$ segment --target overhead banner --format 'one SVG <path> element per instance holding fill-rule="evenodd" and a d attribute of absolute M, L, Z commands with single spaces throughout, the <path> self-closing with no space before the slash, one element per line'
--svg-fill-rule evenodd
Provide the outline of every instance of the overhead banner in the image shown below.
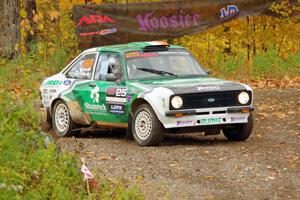
<path fill-rule="evenodd" d="M 154 2 L 136 3 L 122 4 L 80 5 L 74 7 L 74 19 L 76 26 L 76 31 L 79 41 L 79 45 L 82 49 L 99 46 L 126 43 L 136 41 L 146 41 L 175 38 L 180 36 L 192 34 L 206 30 L 211 27 L 224 23 L 234 18 L 250 15 L 276 15 L 268 9 L 272 3 L 278 1 L 264 0 L 238 0 L 234 1 L 222 0 L 200 0 L 198 1 L 186 0 L 184 1 L 172 1 Z M 290 0 L 290 3 L 297 4 L 298 0 Z"/>

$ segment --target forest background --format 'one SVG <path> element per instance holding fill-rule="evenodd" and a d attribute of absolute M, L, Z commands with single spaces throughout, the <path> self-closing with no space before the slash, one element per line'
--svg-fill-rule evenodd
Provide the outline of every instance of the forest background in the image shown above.
<path fill-rule="evenodd" d="M 0 100 L 0 199 L 22 198 L 27 199 L 82 199 L 86 197 L 86 188 L 81 179 L 79 158 L 75 155 L 71 155 L 62 152 L 51 142 L 46 142 L 47 134 L 43 132 L 40 125 L 43 121 L 42 114 L 37 111 L 39 82 L 45 77 L 58 72 L 62 68 L 80 52 L 75 32 L 75 26 L 72 20 L 73 15 L 72 11 L 73 5 L 86 4 L 123 3 L 142 2 L 130 0 L 117 0 L 113 1 L 105 0 L 1 0 L 0 5 Z M 300 9 L 291 5 L 288 0 L 284 0 L 277 4 L 273 4 L 270 9 L 278 13 L 281 17 L 275 18 L 264 16 L 251 16 L 231 21 L 227 23 L 197 34 L 170 40 L 168 42 L 185 46 L 194 54 L 204 67 L 211 70 L 213 76 L 237 80 L 248 81 L 257 84 L 260 80 L 267 84 L 269 80 L 273 80 L 275 86 L 280 86 L 283 79 L 291 85 L 300 80 L 300 29 L 299 18 L 290 18 L 291 13 Z M 129 188 L 125 180 L 110 181 L 99 177 L 101 191 L 93 191 L 94 196 L 99 196 L 103 199 L 138 199 L 142 198 L 136 188 Z"/>

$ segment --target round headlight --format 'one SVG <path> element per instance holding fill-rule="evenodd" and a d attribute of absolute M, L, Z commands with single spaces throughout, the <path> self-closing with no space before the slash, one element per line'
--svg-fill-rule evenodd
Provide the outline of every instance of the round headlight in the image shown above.
<path fill-rule="evenodd" d="M 183 103 L 183 101 L 181 97 L 179 96 L 174 96 L 171 101 L 171 103 L 173 107 L 173 108 L 178 109 L 182 107 Z"/>
<path fill-rule="evenodd" d="M 238 101 L 242 104 L 247 104 L 249 102 L 250 98 L 249 94 L 246 92 L 241 92 L 238 96 Z"/>

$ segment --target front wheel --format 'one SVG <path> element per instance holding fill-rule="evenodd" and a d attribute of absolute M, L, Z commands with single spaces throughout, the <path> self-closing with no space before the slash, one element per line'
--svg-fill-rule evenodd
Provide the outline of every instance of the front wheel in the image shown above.
<path fill-rule="evenodd" d="M 228 140 L 235 141 L 243 141 L 247 139 L 248 139 L 252 132 L 253 128 L 253 117 L 251 113 L 250 114 L 248 118 L 248 123 L 237 125 L 235 127 L 231 127 L 222 129 L 223 132 L 225 136 Z"/>
<path fill-rule="evenodd" d="M 67 137 L 71 136 L 75 134 L 74 129 L 78 127 L 76 125 L 72 120 L 69 111 L 69 110 L 65 102 L 61 100 L 60 100 L 58 101 L 57 101 L 54 107 L 52 117 L 52 122 L 53 128 L 58 136 L 61 137 Z"/>
<path fill-rule="evenodd" d="M 133 136 L 138 145 L 143 146 L 149 146 L 158 145 L 163 139 L 163 131 L 164 129 L 153 110 L 148 104 L 142 104 L 135 110 L 133 114 L 132 125 L 131 124 Z"/>

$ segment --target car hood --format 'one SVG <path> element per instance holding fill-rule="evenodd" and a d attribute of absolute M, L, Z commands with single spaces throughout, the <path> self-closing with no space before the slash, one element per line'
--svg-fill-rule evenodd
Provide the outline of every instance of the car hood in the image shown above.
<path fill-rule="evenodd" d="M 242 84 L 230 81 L 226 81 L 221 79 L 206 77 L 198 77 L 196 78 L 184 78 L 164 79 L 146 80 L 142 80 L 130 82 L 130 85 L 136 88 L 137 89 L 144 91 L 148 91 L 158 87 L 161 87 L 169 89 L 175 94 L 191 93 L 206 92 L 222 91 L 239 90 L 247 90 L 249 89 L 247 85 Z"/>

